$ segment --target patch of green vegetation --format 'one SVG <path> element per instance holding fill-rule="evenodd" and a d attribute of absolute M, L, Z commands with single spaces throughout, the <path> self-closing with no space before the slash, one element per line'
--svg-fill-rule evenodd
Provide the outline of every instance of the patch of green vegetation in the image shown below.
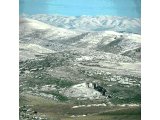
<path fill-rule="evenodd" d="M 69 99 L 65 96 L 56 91 L 43 91 L 43 93 L 50 94 L 54 96 L 56 96 L 57 99 L 62 102 L 68 101 Z"/>
<path fill-rule="evenodd" d="M 90 115 L 83 117 L 84 116 L 80 117 L 76 117 L 70 118 L 72 117 L 64 118 L 60 119 L 63 120 L 141 120 L 141 115 Z"/>
<path fill-rule="evenodd" d="M 68 101 L 68 98 L 65 96 L 64 96 L 61 94 L 57 92 L 53 92 L 55 93 L 52 93 L 52 95 L 56 96 L 58 100 L 62 101 L 60 102 Z"/>
<path fill-rule="evenodd" d="M 30 87 L 35 87 L 36 85 L 40 86 L 53 84 L 58 86 L 59 87 L 63 88 L 68 87 L 69 87 L 75 84 L 74 82 L 70 81 L 65 79 L 52 77 L 52 76 L 46 73 L 40 72 L 39 73 L 37 72 L 35 73 L 33 73 L 26 77 L 27 78 L 22 78 L 26 81 L 26 85 Z"/>
<path fill-rule="evenodd" d="M 111 99 L 112 103 L 118 104 L 116 103 L 121 104 L 134 103 L 136 104 L 137 102 L 137 104 L 141 102 L 141 96 L 142 95 L 138 94 L 131 97 L 129 97 L 118 99 L 120 98 L 115 98 Z"/>
<path fill-rule="evenodd" d="M 56 84 L 60 87 L 64 88 L 65 87 L 69 87 L 75 84 L 71 81 L 65 80 L 57 80 Z"/>
<path fill-rule="evenodd" d="M 131 108 L 123 108 L 118 110 L 105 112 L 100 114 L 101 115 L 140 115 L 141 113 L 141 108 L 139 107 L 135 107 Z"/>
<path fill-rule="evenodd" d="M 122 85 L 118 84 L 116 85 L 114 85 L 110 87 L 109 88 L 110 93 L 113 97 L 110 99 L 112 103 L 117 104 L 124 104 L 133 103 L 137 104 L 141 103 L 141 91 L 139 86 L 134 86 L 126 87 Z"/>
<path fill-rule="evenodd" d="M 39 71 L 44 69 L 45 68 L 49 68 L 47 67 L 54 68 L 60 66 L 68 65 L 71 59 L 72 61 L 76 55 L 75 53 L 72 53 L 72 51 L 64 51 L 66 52 L 61 52 L 57 53 L 49 54 L 46 56 L 41 56 L 37 57 L 40 59 L 35 59 L 23 61 L 20 61 L 20 66 L 19 64 L 20 69 L 22 72 L 26 70 L 32 71 L 36 72 L 34 71 Z"/>

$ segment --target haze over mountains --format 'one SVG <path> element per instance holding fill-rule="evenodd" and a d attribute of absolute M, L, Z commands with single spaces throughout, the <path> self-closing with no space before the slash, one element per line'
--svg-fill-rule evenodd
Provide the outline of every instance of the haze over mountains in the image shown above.
<path fill-rule="evenodd" d="M 126 17 L 108 16 L 69 16 L 51 15 L 42 14 L 30 15 L 25 15 L 25 14 L 22 16 L 26 17 L 44 22 L 51 25 L 58 27 L 69 29 L 79 30 L 84 31 L 102 31 L 109 30 L 111 31 L 126 32 L 140 34 L 141 27 L 140 18 L 130 18 Z"/>

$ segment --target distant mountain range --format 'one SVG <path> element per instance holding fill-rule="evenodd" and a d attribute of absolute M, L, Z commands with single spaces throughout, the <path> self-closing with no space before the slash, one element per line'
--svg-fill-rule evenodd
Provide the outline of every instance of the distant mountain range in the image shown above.
<path fill-rule="evenodd" d="M 69 16 L 51 15 L 41 14 L 38 14 L 34 15 L 21 15 L 24 17 L 33 19 L 38 20 L 45 23 L 58 27 L 67 29 L 71 29 L 79 31 L 104 31 L 108 30 L 111 31 L 124 32 L 131 33 L 140 34 L 141 30 L 141 20 L 138 18 L 119 17 L 115 16 Z"/>

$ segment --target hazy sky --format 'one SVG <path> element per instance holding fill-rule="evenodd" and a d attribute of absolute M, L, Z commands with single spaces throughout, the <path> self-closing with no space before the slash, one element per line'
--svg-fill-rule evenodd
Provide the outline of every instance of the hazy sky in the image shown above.
<path fill-rule="evenodd" d="M 119 16 L 136 17 L 136 18 L 141 16 L 140 13 L 141 7 L 140 9 L 141 4 L 141 0 L 20 0 L 20 14 L 24 13 L 27 14 L 56 14 L 68 16 L 74 16 L 89 15 L 93 16 L 98 15 L 102 15 Z"/>

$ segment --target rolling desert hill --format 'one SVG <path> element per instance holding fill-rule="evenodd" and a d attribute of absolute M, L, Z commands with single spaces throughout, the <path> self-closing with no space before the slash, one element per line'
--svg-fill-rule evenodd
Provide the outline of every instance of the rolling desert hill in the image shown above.
<path fill-rule="evenodd" d="M 114 114 L 110 116 L 113 120 L 116 114 L 119 114 L 125 110 L 126 115 L 129 120 L 136 118 L 140 119 L 140 113 L 135 111 L 140 110 L 141 94 L 141 49 L 141 34 L 135 34 L 135 31 L 139 32 L 140 24 L 138 19 L 120 18 L 101 17 L 91 17 L 87 16 L 75 17 L 37 15 L 35 16 L 24 16 L 20 18 L 19 53 L 20 58 L 19 67 L 20 85 L 19 83 L 20 97 L 20 118 L 30 117 L 40 119 L 39 117 L 58 120 L 61 119 L 78 119 L 85 118 L 89 120 L 91 116 L 95 116 L 95 119 L 99 119 L 104 118 L 105 120 L 107 114 Z M 33 115 L 32 109 L 37 113 Z M 123 119 L 124 116 L 118 116 Z M 130 114 L 134 114 L 131 118 Z M 104 28 L 100 29 L 102 25 Z"/>

